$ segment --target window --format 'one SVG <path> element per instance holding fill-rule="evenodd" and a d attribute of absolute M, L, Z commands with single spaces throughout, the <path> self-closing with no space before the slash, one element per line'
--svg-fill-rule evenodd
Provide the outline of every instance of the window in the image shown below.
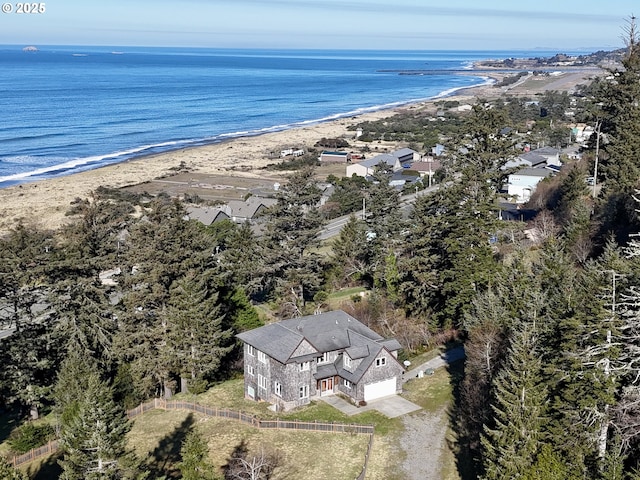
<path fill-rule="evenodd" d="M 247 354 L 251 356 L 255 356 L 255 350 L 253 346 L 251 345 L 247 345 Z"/>
<path fill-rule="evenodd" d="M 343 354 L 343 363 L 345 368 L 350 369 L 352 366 L 352 361 L 350 357 L 349 356 L 345 354 L 344 356 Z"/>
<path fill-rule="evenodd" d="M 275 380 L 274 387 L 274 393 L 278 396 L 282 396 L 282 386 L 280 382 L 276 381 Z"/>
<path fill-rule="evenodd" d="M 376 359 L 376 366 L 378 367 L 386 365 L 386 357 L 381 357 Z"/>
<path fill-rule="evenodd" d="M 263 375 L 258 375 L 258 385 L 261 389 L 266 390 L 267 386 L 267 381 L 266 377 L 262 376 Z"/>
<path fill-rule="evenodd" d="M 329 362 L 329 357 L 327 352 L 324 352 L 322 356 L 317 357 L 317 362 L 318 364 L 327 363 Z"/>
<path fill-rule="evenodd" d="M 310 362 L 306 361 L 307 362 L 301 362 L 299 365 L 299 371 L 306 371 L 310 370 Z"/>
<path fill-rule="evenodd" d="M 299 398 L 301 399 L 308 398 L 309 396 L 309 387 L 308 385 L 304 385 L 299 387 Z"/>
<path fill-rule="evenodd" d="M 344 383 L 345 388 L 350 389 L 351 389 L 352 385 L 352 384 L 348 379 L 347 381 L 345 378 Z"/>
<path fill-rule="evenodd" d="M 258 361 L 259 361 L 266 364 L 267 362 L 266 355 L 264 352 L 258 351 L 257 358 L 258 356 Z"/>
<path fill-rule="evenodd" d="M 252 365 L 248 365 L 247 367 L 247 371 L 248 375 L 253 376 L 254 376 L 254 367 Z"/>

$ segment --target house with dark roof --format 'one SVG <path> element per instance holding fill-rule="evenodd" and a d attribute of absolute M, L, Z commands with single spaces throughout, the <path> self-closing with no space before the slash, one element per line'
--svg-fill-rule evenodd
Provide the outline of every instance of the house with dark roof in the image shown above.
<path fill-rule="evenodd" d="M 404 368 L 396 357 L 401 346 L 396 339 L 385 339 L 345 312 L 338 310 L 325 313 L 284 320 L 236 335 L 244 344 L 244 390 L 246 398 L 270 403 L 280 410 L 287 410 L 307 404 L 314 398 L 341 393 L 357 404 L 401 392 Z"/>

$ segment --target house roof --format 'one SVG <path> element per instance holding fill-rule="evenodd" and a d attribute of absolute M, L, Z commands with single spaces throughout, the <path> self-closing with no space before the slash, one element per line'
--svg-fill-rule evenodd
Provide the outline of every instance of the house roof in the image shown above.
<path fill-rule="evenodd" d="M 518 176 L 541 177 L 546 177 L 552 175 L 554 172 L 551 170 L 544 168 L 526 168 L 519 170 L 512 175 Z"/>
<path fill-rule="evenodd" d="M 269 208 L 277 203 L 276 199 L 251 196 L 246 201 L 232 200 L 228 202 L 228 206 L 233 217 L 252 219 L 256 216 L 260 208 Z"/>
<path fill-rule="evenodd" d="M 520 155 L 519 154 L 519 158 L 529 163 L 533 166 L 539 165 L 547 162 L 547 158 L 544 156 L 539 154 L 532 151 L 533 152 L 527 152 Z"/>
<path fill-rule="evenodd" d="M 385 163 L 390 166 L 395 166 L 398 161 L 398 158 L 390 154 L 379 154 L 374 157 L 358 162 L 358 164 L 367 167 L 374 167 L 381 163 Z"/>
<path fill-rule="evenodd" d="M 383 348 L 392 351 L 402 348 L 396 339 L 385 339 L 350 315 L 340 310 L 315 315 L 307 316 L 285 320 L 254 329 L 237 335 L 239 339 L 282 363 L 286 363 L 294 361 L 304 361 L 308 355 L 312 357 L 322 353 L 343 350 L 353 359 L 362 359 L 356 371 L 348 373 L 349 377 L 355 381 L 362 376 Z M 301 356 L 293 357 L 294 353 L 304 339 L 318 352 Z M 320 366 L 316 375 L 324 375 L 327 366 Z M 341 362 L 331 368 L 341 370 Z"/>
<path fill-rule="evenodd" d="M 197 220 L 208 226 L 218 220 L 230 218 L 230 210 L 227 206 L 219 207 L 199 207 L 193 206 L 187 208 L 187 214 L 190 219 Z"/>
<path fill-rule="evenodd" d="M 413 149 L 407 148 L 402 148 L 400 149 L 395 151 L 390 154 L 398 159 L 409 156 L 413 157 L 413 154 L 416 153 Z"/>
<path fill-rule="evenodd" d="M 321 155 L 330 155 L 343 156 L 347 156 L 349 153 L 350 152 L 340 151 L 323 151 L 322 150 Z"/>
<path fill-rule="evenodd" d="M 441 162 L 437 161 L 433 161 L 429 162 L 425 161 L 421 161 L 419 162 L 415 162 L 410 166 L 409 170 L 414 170 L 420 172 L 430 172 L 428 171 L 434 172 L 440 168 L 441 168 Z"/>
<path fill-rule="evenodd" d="M 542 147 L 534 150 L 531 152 L 540 155 L 553 156 L 557 155 L 561 152 L 560 151 L 554 147 L 546 146 L 547 147 Z"/>

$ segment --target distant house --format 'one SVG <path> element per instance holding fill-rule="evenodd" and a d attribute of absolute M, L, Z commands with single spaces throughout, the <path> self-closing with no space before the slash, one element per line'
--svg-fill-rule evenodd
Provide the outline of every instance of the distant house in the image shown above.
<path fill-rule="evenodd" d="M 227 205 L 223 206 L 215 207 L 207 207 L 195 206 L 187 207 L 187 215 L 189 219 L 196 220 L 207 226 L 219 221 L 231 218 L 231 211 Z"/>
<path fill-rule="evenodd" d="M 419 160 L 420 155 L 415 151 L 409 148 L 404 148 L 391 152 L 391 155 L 397 158 L 400 162 L 403 168 L 407 168 L 415 161 Z"/>
<path fill-rule="evenodd" d="M 523 203 L 527 202 L 536 188 L 537 184 L 545 178 L 555 174 L 552 170 L 544 168 L 524 168 L 508 176 L 508 194 L 515 197 L 517 203 Z"/>
<path fill-rule="evenodd" d="M 402 165 L 398 157 L 391 154 L 381 154 L 360 162 L 351 164 L 346 167 L 346 176 L 351 178 L 354 174 L 363 177 L 370 177 L 375 171 L 377 166 L 381 164 L 385 164 L 391 167 L 394 172 L 403 169 Z"/>
<path fill-rule="evenodd" d="M 521 166 L 527 168 L 535 168 L 551 166 L 561 166 L 559 155 L 561 153 L 557 149 L 550 147 L 543 147 L 538 149 L 523 153 L 517 157 L 506 162 L 504 169 Z"/>
<path fill-rule="evenodd" d="M 241 333 L 236 336 L 244 343 L 244 387 L 245 397 L 257 401 L 265 401 L 275 405 L 277 409 L 286 410 L 307 404 L 314 398 L 341 393 L 356 403 L 397 394 L 402 391 L 402 376 L 404 369 L 396 357 L 401 346 L 396 339 L 385 339 L 345 312 L 338 310 L 315 315 L 285 320 Z"/>
<path fill-rule="evenodd" d="M 187 215 L 189 219 L 197 220 L 208 226 L 216 222 L 227 219 L 237 223 L 243 223 L 247 221 L 254 221 L 267 209 L 277 203 L 276 199 L 256 196 L 251 196 L 246 201 L 236 200 L 229 201 L 228 204 L 215 207 L 209 207 L 193 206 L 187 208 Z"/>
<path fill-rule="evenodd" d="M 337 151 L 323 151 L 318 159 L 322 163 L 346 163 L 351 161 L 351 153 L 347 152 Z"/>
<path fill-rule="evenodd" d="M 431 158 L 426 160 L 415 162 L 408 169 L 418 172 L 421 177 L 432 175 L 442 166 L 441 162 L 435 161 Z"/>
<path fill-rule="evenodd" d="M 254 220 L 266 210 L 277 203 L 277 199 L 252 196 L 244 201 L 229 201 L 227 204 L 230 210 L 230 216 L 231 220 L 237 223 L 242 223 Z"/>
<path fill-rule="evenodd" d="M 436 144 L 435 146 L 431 148 L 431 154 L 436 157 L 439 156 L 443 155 L 445 150 L 445 146 L 441 144 Z"/>

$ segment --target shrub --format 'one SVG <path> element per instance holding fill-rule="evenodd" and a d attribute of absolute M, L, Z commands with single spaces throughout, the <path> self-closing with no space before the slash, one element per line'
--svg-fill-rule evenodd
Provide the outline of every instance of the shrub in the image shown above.
<path fill-rule="evenodd" d="M 36 425 L 33 423 L 29 422 L 14 430 L 9 437 L 8 442 L 12 450 L 18 454 L 25 453 L 32 449 L 42 446 L 55 437 L 55 430 L 50 424 L 44 424 Z"/>

